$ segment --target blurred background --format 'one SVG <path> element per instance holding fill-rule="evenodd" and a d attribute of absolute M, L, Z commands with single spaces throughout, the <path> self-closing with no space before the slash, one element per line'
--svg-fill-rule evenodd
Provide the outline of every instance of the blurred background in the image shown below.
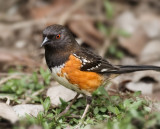
<path fill-rule="evenodd" d="M 45 27 L 52 24 L 61 24 L 67 26 L 72 32 L 76 38 L 78 42 L 84 46 L 95 50 L 99 54 L 104 57 L 121 60 L 126 58 L 131 60 L 127 61 L 128 64 L 139 63 L 152 63 L 160 58 L 159 44 L 160 32 L 160 3 L 156 0 L 111 0 L 113 1 L 105 0 L 36 0 L 13 0 L 11 1 L 0 1 L 0 48 L 0 71 L 6 71 L 10 68 L 18 66 L 22 66 L 23 71 L 24 70 L 32 69 L 42 64 L 42 60 L 44 64 L 45 63 L 43 59 L 44 51 L 40 47 L 42 40 L 42 32 Z"/>
<path fill-rule="evenodd" d="M 105 58 L 116 64 L 141 64 L 160 65 L 160 4 L 158 0 L 111 0 L 113 1 L 105 0 L 35 0 L 19 0 L 5 1 L 1 0 L 0 3 L 0 64 L 0 70 L 2 74 L 11 70 L 19 70 L 25 72 L 32 72 L 39 69 L 40 67 L 47 68 L 44 59 L 44 50 L 40 47 L 42 40 L 42 32 L 45 27 L 52 24 L 61 24 L 67 26 L 72 32 L 78 42 L 83 46 L 92 49 Z M 150 72 L 144 72 L 144 75 L 140 75 L 140 77 L 135 81 L 140 80 L 144 82 L 149 80 L 152 83 L 158 83 L 160 80 L 154 72 L 152 76 Z M 147 93 L 151 92 L 150 88 Z M 133 77 L 131 77 L 132 81 Z"/>
<path fill-rule="evenodd" d="M 16 94 L 17 98 L 13 101 L 11 101 L 11 105 L 31 103 L 39 103 L 41 102 L 37 95 L 41 96 L 44 87 L 57 85 L 53 80 L 50 84 L 50 73 L 45 71 L 47 68 L 44 57 L 44 49 L 40 47 L 42 40 L 42 30 L 49 25 L 56 24 L 66 25 L 72 32 L 79 44 L 94 51 L 114 64 L 131 65 L 143 64 L 146 65 L 155 65 L 160 66 L 160 4 L 159 0 L 9 0 L 11 1 L 0 0 L 0 98 L 4 102 L 9 103 L 8 99 L 4 101 L 3 93 L 7 93 Z M 144 72 L 138 72 L 120 76 L 112 81 L 112 84 L 106 87 L 110 94 L 129 91 L 133 92 L 141 90 L 142 94 L 148 97 L 153 101 L 160 101 L 160 73 L 152 71 L 146 71 Z M 48 90 L 44 96 L 50 96 L 52 105 L 52 99 L 56 98 L 53 95 L 61 91 L 57 89 Z M 32 76 L 25 82 L 22 77 L 12 76 L 9 75 L 13 72 L 19 72 L 26 76 Z M 70 101 L 74 95 L 69 98 L 63 100 Z M 65 91 L 70 96 L 70 92 Z M 58 101 L 59 101 L 59 97 L 56 96 Z M 159 105 L 156 107 L 160 110 Z M 2 120 L 1 125 L 4 124 Z M 4 126 L 7 127 L 8 123 Z M 37 72 L 38 74 L 32 73 Z"/>

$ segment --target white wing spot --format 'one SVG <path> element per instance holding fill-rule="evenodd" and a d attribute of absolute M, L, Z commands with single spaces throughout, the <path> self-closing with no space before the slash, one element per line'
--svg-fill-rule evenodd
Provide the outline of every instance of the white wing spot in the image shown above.
<path fill-rule="evenodd" d="M 87 63 L 89 61 L 85 59 L 85 58 L 83 59 L 82 59 L 84 63 Z"/>
<path fill-rule="evenodd" d="M 81 58 L 74 53 L 73 54 L 74 56 L 80 59 Z"/>
<path fill-rule="evenodd" d="M 73 54 L 74 56 L 80 59 L 84 66 L 86 63 L 90 63 L 92 62 L 83 57 L 77 56 L 74 52 Z"/>
<path fill-rule="evenodd" d="M 103 72 L 107 71 L 107 69 L 102 69 L 101 72 Z"/>
<path fill-rule="evenodd" d="M 96 66 L 89 69 L 86 70 L 93 70 L 101 66 L 101 63 Z"/>

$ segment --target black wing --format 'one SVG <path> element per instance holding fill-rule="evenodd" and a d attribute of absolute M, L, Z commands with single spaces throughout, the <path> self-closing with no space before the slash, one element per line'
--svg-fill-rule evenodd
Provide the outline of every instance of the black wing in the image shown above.
<path fill-rule="evenodd" d="M 104 59 L 100 56 L 95 54 L 91 51 L 84 48 L 81 48 L 81 50 L 74 53 L 74 57 L 75 56 L 81 60 L 82 62 L 81 70 L 84 71 L 88 71 L 92 72 L 103 73 L 101 74 L 113 71 L 117 71 L 119 68 L 115 66 L 114 66 L 108 62 L 108 61 Z"/>

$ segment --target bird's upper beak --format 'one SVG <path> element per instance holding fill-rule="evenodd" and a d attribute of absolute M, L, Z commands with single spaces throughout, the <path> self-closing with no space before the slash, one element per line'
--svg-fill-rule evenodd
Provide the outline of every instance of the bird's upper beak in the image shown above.
<path fill-rule="evenodd" d="M 45 45 L 49 40 L 47 37 L 45 37 L 41 45 L 41 47 Z"/>

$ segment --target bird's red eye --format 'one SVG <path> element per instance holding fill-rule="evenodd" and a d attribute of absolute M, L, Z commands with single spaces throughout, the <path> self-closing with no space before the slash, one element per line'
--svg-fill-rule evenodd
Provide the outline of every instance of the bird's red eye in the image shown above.
<path fill-rule="evenodd" d="M 59 33 L 57 36 L 56 34 L 56 39 L 60 39 L 61 35 Z"/>

